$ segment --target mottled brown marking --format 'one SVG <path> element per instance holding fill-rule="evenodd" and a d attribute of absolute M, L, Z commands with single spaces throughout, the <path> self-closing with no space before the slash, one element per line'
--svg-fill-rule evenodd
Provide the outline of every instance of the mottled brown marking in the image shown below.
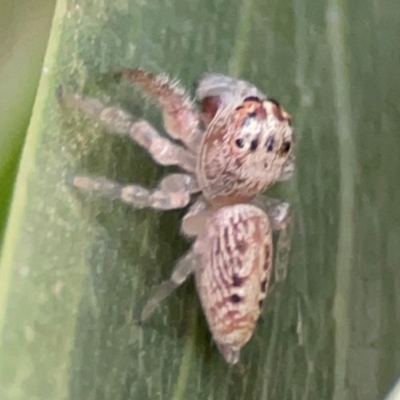
<path fill-rule="evenodd" d="M 236 249 L 237 249 L 239 253 L 243 255 L 246 251 L 248 248 L 248 246 L 246 242 L 242 241 L 238 241 L 236 245 Z"/>
<path fill-rule="evenodd" d="M 243 165 L 244 161 L 242 158 L 238 157 L 237 157 L 234 162 L 235 162 L 235 166 L 238 168 L 239 168 Z"/>
<path fill-rule="evenodd" d="M 254 117 L 260 120 L 265 119 L 267 115 L 265 109 L 261 100 L 255 97 L 249 97 L 243 101 L 243 102 L 240 106 L 236 108 L 235 119 L 238 123 L 238 125 L 242 125 L 246 119 L 246 118 L 250 117 Z"/>
<path fill-rule="evenodd" d="M 230 255 L 232 252 L 232 250 L 229 243 L 229 227 L 225 227 L 224 230 L 224 234 L 225 246 L 226 250 Z"/>
<path fill-rule="evenodd" d="M 219 152 L 219 148 L 215 148 L 217 143 L 218 143 L 222 140 L 227 133 L 228 127 L 230 121 L 222 120 L 220 121 L 218 120 L 214 123 L 213 121 L 213 129 L 209 130 L 207 135 L 203 143 L 203 151 L 207 149 L 214 149 Z"/>
<path fill-rule="evenodd" d="M 219 97 L 215 96 L 209 96 L 201 100 L 200 104 L 202 113 L 201 112 L 201 117 L 203 121 L 206 125 L 210 123 L 216 114 L 218 110 L 220 102 L 219 101 Z"/>
<path fill-rule="evenodd" d="M 247 337 L 249 333 L 249 329 L 248 324 L 253 325 L 254 321 L 255 322 L 251 315 L 247 314 L 238 317 L 238 315 L 234 315 L 230 316 L 230 312 L 227 312 L 226 316 L 228 316 L 227 320 L 230 322 L 226 325 L 226 328 L 221 331 L 224 335 L 227 335 L 239 329 L 242 331 L 242 335 Z M 252 329 L 250 330 L 253 330 L 253 326 Z"/>
<path fill-rule="evenodd" d="M 210 309 L 214 310 L 215 313 L 220 313 L 222 308 L 226 307 L 227 303 L 230 302 L 230 298 L 229 297 L 227 298 L 223 298 L 223 299 L 219 301 L 215 301 L 211 308 Z"/>
<path fill-rule="evenodd" d="M 240 313 L 237 309 L 232 309 L 234 310 L 230 310 L 225 313 L 225 317 L 229 318 L 230 319 L 235 320 L 240 319 L 237 317 L 241 314 Z"/>
<path fill-rule="evenodd" d="M 228 278 L 224 276 L 223 271 L 221 269 L 217 269 L 218 277 L 220 281 L 225 287 L 229 287 L 230 286 L 230 282 Z"/>
<path fill-rule="evenodd" d="M 241 287 L 244 281 L 244 278 L 241 277 L 236 274 L 233 274 L 232 277 L 232 282 L 234 287 Z"/>

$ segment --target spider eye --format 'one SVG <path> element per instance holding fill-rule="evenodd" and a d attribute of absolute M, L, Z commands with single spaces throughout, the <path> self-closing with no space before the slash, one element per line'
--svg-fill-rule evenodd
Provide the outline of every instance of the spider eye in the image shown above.
<path fill-rule="evenodd" d="M 291 147 L 291 143 L 289 142 L 283 142 L 280 150 L 281 154 L 285 155 L 286 154 L 290 151 Z"/>
<path fill-rule="evenodd" d="M 267 152 L 269 152 L 273 151 L 274 147 L 275 140 L 273 139 L 275 138 L 271 138 L 267 141 L 266 146 Z"/>
<path fill-rule="evenodd" d="M 245 144 L 243 139 L 236 139 L 235 143 L 238 148 L 243 148 Z"/>

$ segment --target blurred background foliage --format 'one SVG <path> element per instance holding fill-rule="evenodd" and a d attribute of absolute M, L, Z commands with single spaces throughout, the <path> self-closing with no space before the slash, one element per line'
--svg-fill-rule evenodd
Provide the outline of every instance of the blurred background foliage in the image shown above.
<path fill-rule="evenodd" d="M 25 1 L 0 3 L 0 90 L 0 225 L 4 231 L 0 270 L 0 399 L 59 399 L 306 399 L 365 400 L 383 398 L 400 373 L 400 218 L 398 178 L 400 170 L 399 114 L 400 64 L 400 6 L 397 0 L 327 0 L 270 0 L 181 0 L 144 2 L 140 0 L 58 0 L 54 13 L 54 1 Z M 153 186 L 164 173 L 141 149 L 126 140 L 106 134 L 98 125 L 57 104 L 53 93 L 60 84 L 126 108 L 162 129 L 159 113 L 129 85 L 119 81 L 112 72 L 123 66 L 140 66 L 180 78 L 192 92 L 197 78 L 206 71 L 218 71 L 250 80 L 276 98 L 293 114 L 298 138 L 298 175 L 292 182 L 279 185 L 270 192 L 293 203 L 295 226 L 288 280 L 270 297 L 265 314 L 237 367 L 228 369 L 212 344 L 191 282 L 176 292 L 144 327 L 138 327 L 134 318 L 152 287 L 167 277 L 174 262 L 188 246 L 179 233 L 180 212 L 157 213 L 147 210 L 137 212 L 122 204 L 71 190 L 63 184 L 66 172 L 77 171 L 105 175 L 115 180 Z M 24 146 L 10 212 L 8 207 L 23 142 Z M 40 71 L 42 77 L 32 111 Z M 43 58 L 54 17 L 44 64 Z"/>
<path fill-rule="evenodd" d="M 55 0 L 38 0 L 33 5 L 31 1 L 5 2 L 0 2 L 0 91 L 1 95 L 0 100 L 0 178 L 1 185 L 0 198 L 0 244 L 2 239 L 11 194 L 15 179 L 19 158 L 30 117 L 48 39 L 55 4 Z"/>

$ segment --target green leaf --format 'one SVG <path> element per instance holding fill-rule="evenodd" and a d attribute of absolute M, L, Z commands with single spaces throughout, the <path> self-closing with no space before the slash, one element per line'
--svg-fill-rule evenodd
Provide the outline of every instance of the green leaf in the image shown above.
<path fill-rule="evenodd" d="M 0 100 L 0 178 L 1 185 L 0 198 L 0 244 L 2 240 L 4 227 L 6 222 L 9 204 L 21 151 L 30 116 L 42 64 L 55 1 L 42 0 L 36 1 L 36 7 L 32 7 L 31 2 L 27 0 L 15 2 L 1 2 L 0 7 L 0 35 L 2 39 L 0 46 L 0 93 L 2 93 Z"/>
<path fill-rule="evenodd" d="M 400 165 L 398 138 L 399 115 L 398 111 L 400 10 L 394 0 L 377 3 L 370 0 L 293 1 L 233 0 L 181 0 L 144 2 L 136 0 L 58 0 L 40 83 L 19 170 L 1 256 L 0 273 L 0 396 L 5 400 L 104 399 L 241 399 L 374 399 L 383 397 L 399 371 L 399 295 L 400 217 L 397 182 Z M 270 193 L 293 203 L 295 226 L 288 279 L 270 296 L 265 314 L 249 344 L 244 348 L 240 364 L 229 369 L 213 345 L 192 283 L 186 284 L 170 297 L 142 328 L 134 320 L 154 285 L 167 278 L 174 264 L 189 246 L 179 232 L 180 211 L 159 213 L 149 210 L 134 210 L 125 205 L 73 190 L 64 183 L 69 172 L 100 174 L 123 183 L 132 182 L 152 187 L 167 171 L 155 165 L 144 151 L 129 141 L 108 134 L 94 122 L 58 104 L 55 91 L 61 85 L 126 108 L 138 117 L 144 117 L 162 131 L 160 113 L 130 86 L 117 80 L 114 72 L 123 67 L 138 66 L 178 78 L 192 91 L 196 81 L 206 70 L 227 73 L 251 81 L 281 102 L 292 115 L 299 138 L 297 151 L 298 175 L 292 182 L 278 185 Z"/>

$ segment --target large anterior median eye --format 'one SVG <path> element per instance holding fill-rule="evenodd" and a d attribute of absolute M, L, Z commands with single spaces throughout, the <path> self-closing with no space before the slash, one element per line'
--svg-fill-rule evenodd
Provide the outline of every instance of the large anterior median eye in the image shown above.
<path fill-rule="evenodd" d="M 237 150 L 246 151 L 250 150 L 250 152 L 254 152 L 258 147 L 258 139 L 242 138 L 238 138 L 234 140 L 234 146 Z"/>
<path fill-rule="evenodd" d="M 239 138 L 240 139 L 236 139 L 235 142 L 236 147 L 241 149 L 244 148 L 245 144 L 244 140 Z"/>
<path fill-rule="evenodd" d="M 274 137 L 270 137 L 267 141 L 266 144 L 266 148 L 267 152 L 272 152 L 274 149 L 275 140 Z"/>
<path fill-rule="evenodd" d="M 242 138 L 237 138 L 232 141 L 232 146 L 234 151 L 237 152 L 244 153 L 248 151 L 251 145 L 249 138 L 240 137 Z"/>

